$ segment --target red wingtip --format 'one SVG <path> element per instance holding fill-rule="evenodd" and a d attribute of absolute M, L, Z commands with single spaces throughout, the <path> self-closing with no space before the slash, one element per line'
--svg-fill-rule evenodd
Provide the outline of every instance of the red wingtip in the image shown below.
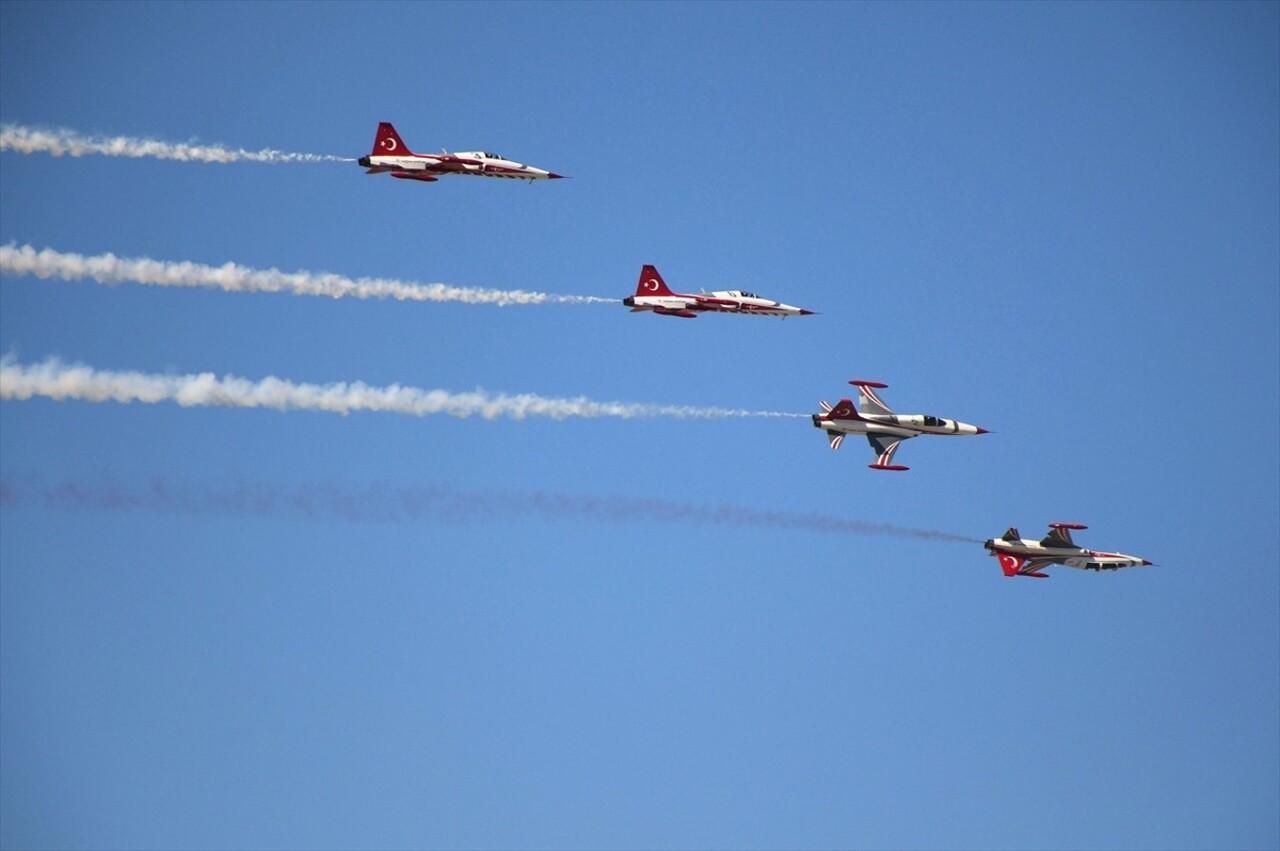
<path fill-rule="evenodd" d="M 867 466 L 872 469 L 891 471 L 904 471 L 909 470 L 909 467 L 900 465 L 891 465 L 871 464 Z"/>

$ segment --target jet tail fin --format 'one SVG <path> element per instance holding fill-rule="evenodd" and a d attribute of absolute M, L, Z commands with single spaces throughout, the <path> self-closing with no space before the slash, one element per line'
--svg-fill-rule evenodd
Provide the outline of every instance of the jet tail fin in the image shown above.
<path fill-rule="evenodd" d="M 414 153 L 406 146 L 390 122 L 379 123 L 371 156 L 396 156 L 401 155 L 410 156 Z"/>
<path fill-rule="evenodd" d="M 1000 554 L 998 557 L 999 564 L 1005 576 L 1016 576 L 1025 562 L 1025 558 L 1015 556 L 1008 554 Z"/>
<path fill-rule="evenodd" d="M 1041 563 L 1032 563 L 1031 568 L 1026 568 L 1027 558 L 1006 553 L 999 553 L 998 560 L 1005 576 L 1009 577 L 1022 575 L 1038 578 L 1049 578 L 1049 575 L 1040 571 Z"/>
<path fill-rule="evenodd" d="M 828 406 L 825 402 L 821 403 L 826 411 L 827 419 L 862 419 L 857 413 L 851 398 L 843 398 L 833 406 Z"/>
<path fill-rule="evenodd" d="M 656 296 L 675 295 L 665 283 L 655 266 L 646 264 L 642 267 L 635 295 L 640 296 Z"/>

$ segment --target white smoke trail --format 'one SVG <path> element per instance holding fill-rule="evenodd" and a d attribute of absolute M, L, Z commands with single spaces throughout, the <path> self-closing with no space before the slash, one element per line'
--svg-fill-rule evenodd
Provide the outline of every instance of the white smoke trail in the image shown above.
<path fill-rule="evenodd" d="M 295 383 L 271 376 L 257 382 L 230 375 L 219 377 L 211 373 L 168 375 L 98 370 L 82 364 L 65 364 L 54 357 L 32 365 L 19 364 L 11 353 L 0 359 L 0 400 L 27 400 L 38 396 L 60 401 L 70 399 L 95 402 L 146 403 L 174 402 L 182 406 L 210 406 L 332 412 L 346 415 L 354 411 L 398 413 L 421 417 L 442 414 L 460 418 L 478 416 L 484 419 L 542 417 L 556 419 L 613 417 L 626 419 L 665 417 L 683 419 L 709 419 L 755 417 L 799 417 L 803 414 L 709 407 L 677 406 L 570 398 L 543 397 L 531 394 L 489 394 L 482 390 L 464 393 L 399 386 L 375 387 L 360 382 L 324 384 Z"/>
<path fill-rule="evenodd" d="M 83 136 L 69 129 L 46 130 L 13 125 L 2 125 L 0 129 L 0 151 L 11 150 L 21 154 L 46 153 L 56 157 L 95 155 L 135 158 L 147 157 L 177 161 L 226 164 L 240 162 L 256 162 L 274 164 L 299 163 L 354 162 L 354 158 L 304 153 L 289 153 L 271 149 L 254 151 L 191 143 L 171 143 L 150 139 L 119 136 L 113 137 Z"/>
<path fill-rule="evenodd" d="M 408 487 L 380 484 L 357 486 L 333 482 L 313 482 L 290 486 L 243 482 L 225 485 L 186 483 L 153 476 L 146 484 L 76 478 L 50 484 L 33 477 L 4 474 L 0 476 L 0 508 L 17 509 L 29 506 L 115 511 L 142 510 L 204 516 L 252 516 L 273 519 L 339 520 L 356 523 L 402 523 L 433 522 L 447 524 L 535 521 L 579 521 L 635 525 L 680 524 L 698 527 L 727 527 L 842 535 L 883 536 L 973 544 L 982 540 L 944 531 L 899 526 L 815 513 L 796 513 L 730 505 L 713 506 L 615 495 L 589 496 L 540 491 L 466 491 L 445 483 Z"/>
<path fill-rule="evenodd" d="M 557 295 L 519 290 L 502 290 L 453 286 L 440 283 L 427 284 L 380 278 L 351 278 L 334 274 L 302 271 L 284 272 L 274 268 L 261 270 L 230 263 L 219 266 L 153 260 L 149 258 L 121 258 L 109 253 L 92 256 L 59 252 L 48 248 L 38 251 L 30 245 L 17 246 L 11 245 L 0 246 L 0 274 L 33 275 L 42 279 L 82 280 L 87 279 L 110 285 L 127 282 L 166 287 L 206 287 L 232 292 L 264 292 L 337 298 L 382 299 L 429 302 L 456 302 L 504 306 L 552 303 L 618 303 L 618 300 L 591 296 Z"/>

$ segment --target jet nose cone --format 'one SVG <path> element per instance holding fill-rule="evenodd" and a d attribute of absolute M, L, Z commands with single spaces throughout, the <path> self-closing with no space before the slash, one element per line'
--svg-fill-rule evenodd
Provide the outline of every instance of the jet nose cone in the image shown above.
<path fill-rule="evenodd" d="M 547 172 L 547 179 L 563 179 L 565 176 L 557 173 L 551 172 Z"/>
<path fill-rule="evenodd" d="M 980 427 L 976 427 L 976 434 L 986 434 L 991 433 L 987 429 Z"/>
<path fill-rule="evenodd" d="M 799 315 L 815 315 L 815 312 L 810 310 L 801 308 L 799 311 Z"/>

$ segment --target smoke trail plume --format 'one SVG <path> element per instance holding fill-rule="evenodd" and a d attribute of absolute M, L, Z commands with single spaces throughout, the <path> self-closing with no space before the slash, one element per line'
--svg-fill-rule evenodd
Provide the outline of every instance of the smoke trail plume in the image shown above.
<path fill-rule="evenodd" d="M 523 394 L 489 394 L 482 390 L 464 393 L 400 386 L 375 387 L 360 382 L 324 384 L 295 383 L 271 376 L 256 382 L 230 375 L 219 377 L 212 373 L 166 375 L 98 370 L 82 364 L 65 364 L 53 357 L 34 365 L 21 365 L 11 353 L 0 358 L 0 399 L 24 401 L 39 396 L 60 401 L 70 399 L 97 402 L 144 403 L 175 402 L 182 406 L 211 406 L 316 411 L 346 414 L 356 411 L 386 412 L 419 416 L 445 414 L 460 418 L 478 416 L 486 419 L 544 417 L 555 419 L 613 417 L 626 419 L 664 417 L 683 419 L 713 419 L 739 417 L 798 417 L 802 414 L 709 407 L 675 406 L 622 402 L 598 402 L 581 397 L 560 398 Z"/>
<path fill-rule="evenodd" d="M 82 280 L 87 279 L 110 285 L 127 282 L 166 287 L 202 287 L 234 292 L 264 292 L 337 298 L 382 299 L 429 302 L 456 302 L 504 306 L 552 303 L 618 303 L 618 299 L 453 286 L 440 283 L 426 284 L 379 278 L 350 278 L 334 274 L 302 271 L 284 272 L 274 268 L 261 270 L 230 263 L 219 266 L 153 260 L 149 258 L 121 258 L 109 253 L 92 256 L 59 252 L 48 248 L 38 251 L 30 245 L 0 247 L 0 274 L 33 275 L 42 279 Z"/>
<path fill-rule="evenodd" d="M 615 524 L 668 524 L 701 527 L 728 527 L 842 535 L 883 536 L 962 543 L 980 543 L 979 539 L 947 532 L 852 520 L 823 514 L 771 511 L 732 505 L 709 506 L 663 500 L 616 496 L 595 497 L 540 491 L 466 491 L 444 484 L 413 487 L 374 485 L 360 487 L 325 481 L 282 487 L 247 483 L 217 486 L 175 482 L 157 476 L 144 485 L 70 479 L 48 485 L 33 479 L 6 475 L 0 478 L 0 508 L 11 509 L 33 506 L 111 511 L 150 511 L 202 516 L 252 516 L 270 519 L 295 519 L 398 524 L 428 522 L 450 524 L 537 521 L 578 521 Z"/>
<path fill-rule="evenodd" d="M 240 162 L 254 162 L 274 164 L 301 163 L 354 162 L 354 158 L 305 153 L 289 153 L 271 149 L 254 151 L 191 143 L 171 143 L 150 139 L 119 136 L 113 137 L 83 136 L 69 129 L 46 130 L 14 125 L 0 126 L 0 151 L 10 150 L 21 154 L 46 153 L 56 157 L 67 155 L 74 157 L 97 155 L 134 158 L 152 158 L 191 162 L 226 164 Z"/>

